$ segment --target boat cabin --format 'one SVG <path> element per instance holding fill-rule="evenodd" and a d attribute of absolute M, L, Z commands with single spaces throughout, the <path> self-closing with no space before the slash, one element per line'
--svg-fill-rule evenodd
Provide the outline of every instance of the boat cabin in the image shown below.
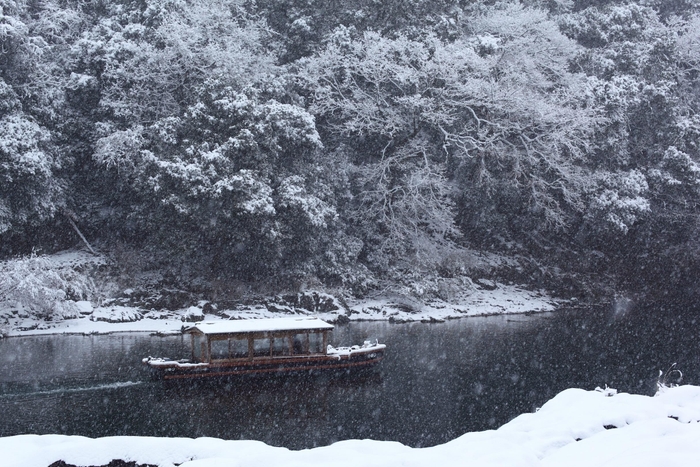
<path fill-rule="evenodd" d="M 304 356 L 325 355 L 328 344 L 328 334 L 334 326 L 317 318 L 301 317 L 303 318 L 283 318 L 205 322 L 200 322 L 183 331 L 190 335 L 192 352 L 191 363 L 214 363 L 228 361 L 253 361 L 273 358 L 276 360 Z"/>

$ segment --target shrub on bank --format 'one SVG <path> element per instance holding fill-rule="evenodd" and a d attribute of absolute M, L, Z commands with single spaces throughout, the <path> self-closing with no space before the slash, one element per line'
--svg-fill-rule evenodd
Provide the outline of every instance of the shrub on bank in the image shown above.
<path fill-rule="evenodd" d="M 93 281 L 87 276 L 71 267 L 52 261 L 49 257 L 33 254 L 27 257 L 0 262 L 0 307 L 6 307 L 16 309 L 35 317 L 47 320 L 73 318 L 81 315 L 75 301 L 90 299 L 94 293 L 95 287 Z"/>

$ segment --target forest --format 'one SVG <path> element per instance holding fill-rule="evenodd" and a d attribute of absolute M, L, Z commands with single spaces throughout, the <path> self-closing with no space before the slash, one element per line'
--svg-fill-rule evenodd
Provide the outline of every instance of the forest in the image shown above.
<path fill-rule="evenodd" d="M 696 297 L 700 260 L 700 3 L 695 0 L 342 0 L 0 0 L 0 260 L 53 252 L 83 244 L 79 236 L 116 259 L 125 274 L 157 269 L 161 282 L 193 290 L 255 286 L 274 291 L 312 285 L 364 294 L 395 281 L 466 275 L 474 270 L 473 252 L 485 252 L 509 259 L 494 275 L 586 299 L 618 292 Z"/>

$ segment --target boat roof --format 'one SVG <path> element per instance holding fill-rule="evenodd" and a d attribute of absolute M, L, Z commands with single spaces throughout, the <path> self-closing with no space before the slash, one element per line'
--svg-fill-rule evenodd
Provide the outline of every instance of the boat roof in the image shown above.
<path fill-rule="evenodd" d="M 185 332 L 193 333 L 199 333 L 207 335 L 251 333 L 285 331 L 296 331 L 331 330 L 334 326 L 318 318 L 312 317 L 297 317 L 293 318 L 278 318 L 256 319 L 200 322 L 185 330 Z"/>

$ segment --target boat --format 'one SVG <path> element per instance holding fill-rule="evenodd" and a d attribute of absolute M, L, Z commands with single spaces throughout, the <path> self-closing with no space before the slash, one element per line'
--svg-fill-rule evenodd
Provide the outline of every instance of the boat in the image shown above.
<path fill-rule="evenodd" d="M 184 334 L 190 334 L 191 354 L 190 359 L 172 360 L 167 358 L 149 357 L 143 359 L 143 363 L 150 367 L 156 377 L 166 380 L 219 377 L 258 374 L 312 373 L 324 370 L 341 370 L 372 367 L 383 359 L 386 346 L 375 341 L 366 341 L 361 345 L 346 347 L 334 347 L 328 343 L 328 336 L 335 326 L 318 318 L 308 317 L 280 318 L 199 322 L 183 330 Z"/>

